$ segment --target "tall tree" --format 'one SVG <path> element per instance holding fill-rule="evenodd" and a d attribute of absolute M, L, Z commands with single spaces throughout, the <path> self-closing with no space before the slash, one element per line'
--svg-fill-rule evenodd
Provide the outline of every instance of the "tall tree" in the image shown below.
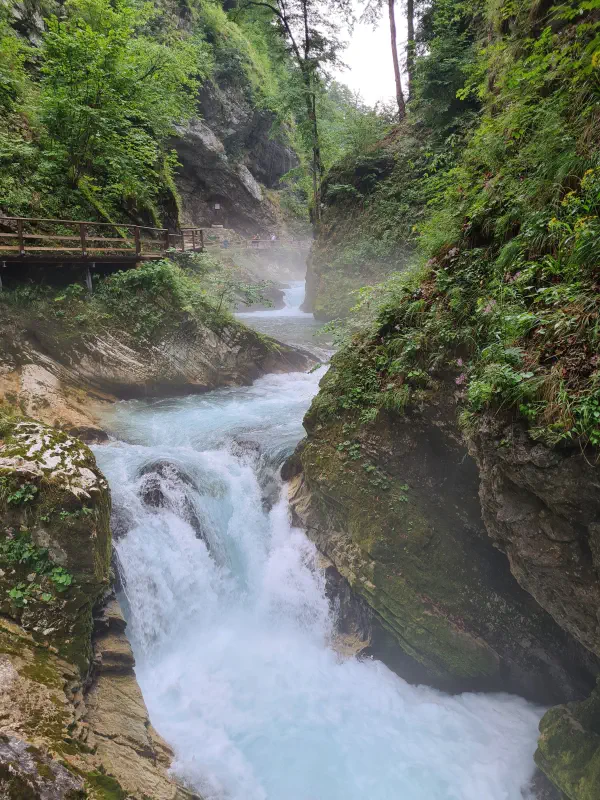
<path fill-rule="evenodd" d="M 405 104 L 402 88 L 401 75 L 398 56 L 397 41 L 397 35 L 395 17 L 395 0 L 388 0 L 389 19 L 391 44 L 396 90 L 396 98 L 398 106 L 398 114 L 399 120 L 404 119 L 406 113 Z"/>
<path fill-rule="evenodd" d="M 298 68 L 302 87 L 305 122 L 311 149 L 312 209 L 313 222 L 318 226 L 321 214 L 321 187 L 324 171 L 321 149 L 317 108 L 317 94 L 323 68 L 338 62 L 337 54 L 340 48 L 337 21 L 344 13 L 349 20 L 351 16 L 351 0 L 274 0 L 270 2 L 259 0 L 243 0 L 239 8 L 258 7 L 268 9 L 272 14 Z"/>
<path fill-rule="evenodd" d="M 399 120 L 405 119 L 406 111 L 405 101 L 402 86 L 402 82 L 400 65 L 398 53 L 396 21 L 395 12 L 395 0 L 388 0 L 388 10 L 391 48 L 395 82 L 396 92 L 396 100 L 398 108 L 398 116 Z M 380 19 L 385 0 L 368 0 L 363 13 L 361 19 L 374 25 L 376 25 Z M 408 0 L 409 3 L 415 0 Z"/>
<path fill-rule="evenodd" d="M 406 56 L 406 64 L 408 76 L 408 89 L 409 99 L 413 99 L 414 87 L 414 75 L 416 50 L 414 20 L 414 0 L 406 0 L 407 33 Z"/>

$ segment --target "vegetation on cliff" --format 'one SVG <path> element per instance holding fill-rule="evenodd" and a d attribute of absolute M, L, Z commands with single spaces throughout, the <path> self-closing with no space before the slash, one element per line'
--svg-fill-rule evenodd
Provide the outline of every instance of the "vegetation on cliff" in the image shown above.
<path fill-rule="evenodd" d="M 179 166 L 173 141 L 184 124 L 198 114 L 199 90 L 208 81 L 242 93 L 250 108 L 268 111 L 273 121 L 271 136 L 280 138 L 299 153 L 301 165 L 291 176 L 290 191 L 284 193 L 283 204 L 289 211 L 305 214 L 309 191 L 311 138 L 306 136 L 304 95 L 298 69 L 271 22 L 271 12 L 257 6 L 226 11 L 218 0 L 190 0 L 184 4 L 97 0 L 33 3 L 12 0 L 0 6 L 0 210 L 11 215 L 83 219 L 132 220 L 158 225 L 178 223 L 181 203 L 174 180 Z M 361 115 L 377 122 L 378 117 L 335 86 L 331 94 L 319 78 L 314 95 L 323 124 L 321 147 L 324 167 L 342 154 L 345 136 L 328 135 L 346 118 L 344 129 L 350 132 Z M 227 152 L 233 163 L 243 158 L 243 153 Z"/>
<path fill-rule="evenodd" d="M 600 404 L 598 274 L 600 251 L 600 165 L 599 160 L 600 24 L 593 9 L 585 4 L 536 6 L 528 2 L 490 6 L 441 0 L 423 18 L 422 33 L 430 52 L 418 60 L 413 114 L 394 136 L 357 163 L 341 165 L 329 178 L 330 223 L 315 254 L 317 280 L 327 285 L 355 270 L 354 285 L 372 270 L 372 259 L 389 269 L 409 263 L 411 268 L 362 296 L 362 310 L 377 309 L 354 344 L 364 363 L 357 370 L 364 408 L 392 405 L 400 409 L 412 398 L 419 399 L 443 372 L 449 372 L 468 409 L 464 421 L 491 406 L 513 409 L 528 421 L 533 434 L 555 443 L 569 437 L 600 444 Z M 356 376 L 337 374 L 356 393 Z M 343 405 L 347 394 L 340 384 L 336 402 Z M 346 221 L 328 237 L 341 215 Z"/>
<path fill-rule="evenodd" d="M 96 276 L 94 293 L 90 295 L 82 283 L 75 282 L 59 288 L 33 284 L 14 285 L 13 289 L 0 294 L 0 308 L 4 309 L 4 324 L 11 318 L 44 320 L 55 327 L 63 345 L 82 336 L 106 331 L 121 332 L 133 335 L 141 345 L 158 343 L 188 319 L 217 332 L 227 326 L 243 330 L 243 326 L 235 321 L 230 312 L 236 302 L 254 303 L 261 300 L 261 286 L 245 284 L 237 270 L 208 255 L 191 253 L 184 256 L 174 256 L 180 263 L 167 259 L 156 262 L 145 262 L 136 269 L 115 272 L 104 277 Z"/>

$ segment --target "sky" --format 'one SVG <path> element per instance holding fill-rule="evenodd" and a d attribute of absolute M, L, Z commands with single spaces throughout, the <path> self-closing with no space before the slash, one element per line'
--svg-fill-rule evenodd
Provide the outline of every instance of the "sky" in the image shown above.
<path fill-rule="evenodd" d="M 371 105 L 379 101 L 389 101 L 395 98 L 395 90 L 387 8 L 387 3 L 384 3 L 383 12 L 375 30 L 371 24 L 356 24 L 351 36 L 346 35 L 342 37 L 349 42 L 349 46 L 342 54 L 342 59 L 349 68 L 336 73 L 335 78 L 360 93 L 364 101 Z M 406 34 L 401 3 L 396 3 L 396 21 L 400 54 L 402 58 L 401 49 L 406 38 Z M 356 0 L 353 4 L 356 17 L 360 17 L 365 4 Z"/>

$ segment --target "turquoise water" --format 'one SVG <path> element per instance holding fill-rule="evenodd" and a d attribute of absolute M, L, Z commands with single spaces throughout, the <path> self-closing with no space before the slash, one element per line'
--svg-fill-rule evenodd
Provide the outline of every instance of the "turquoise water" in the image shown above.
<path fill-rule="evenodd" d="M 331 647 L 334 620 L 326 598 L 315 549 L 302 531 L 291 527 L 276 468 L 302 436 L 301 419 L 318 387 L 319 373 L 266 376 L 250 386 L 168 401 L 119 403 L 106 423 L 118 438 L 95 451 L 112 487 L 124 603 L 137 663 L 136 670 L 153 723 L 176 751 L 175 773 L 210 800 L 521 800 L 528 795 L 540 709 L 509 695 L 447 695 L 425 687 L 410 686 L 377 661 L 340 657 Z"/>

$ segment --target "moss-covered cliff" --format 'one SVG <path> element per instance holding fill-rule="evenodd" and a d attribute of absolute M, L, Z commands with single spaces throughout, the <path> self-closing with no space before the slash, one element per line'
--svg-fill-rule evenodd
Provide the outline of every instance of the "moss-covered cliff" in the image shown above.
<path fill-rule="evenodd" d="M 189 796 L 166 775 L 172 754 L 149 725 L 147 712 L 133 672 L 134 659 L 124 633 L 125 622 L 110 591 L 110 495 L 89 449 L 77 439 L 4 408 L 0 413 L 0 683 L 2 714 L 0 722 L 0 793 L 8 798 L 64 798 L 85 797 L 103 800 L 126 798 L 182 799 Z"/>
<path fill-rule="evenodd" d="M 456 397 L 443 381 L 421 404 L 411 404 L 403 413 L 382 407 L 377 413 L 362 404 L 363 387 L 348 377 L 355 370 L 369 370 L 370 355 L 358 345 L 337 355 L 305 420 L 308 435 L 288 468 L 288 475 L 297 472 L 289 488 L 293 508 L 312 538 L 354 588 L 376 612 L 404 652 L 423 665 L 413 676 L 444 686 L 512 689 L 542 702 L 580 697 L 592 686 L 599 660 L 571 637 L 519 585 L 511 573 L 509 560 L 495 548 L 485 529 L 478 494 L 479 476 L 456 422 Z M 545 558 L 553 543 L 538 541 L 537 560 Z"/>

